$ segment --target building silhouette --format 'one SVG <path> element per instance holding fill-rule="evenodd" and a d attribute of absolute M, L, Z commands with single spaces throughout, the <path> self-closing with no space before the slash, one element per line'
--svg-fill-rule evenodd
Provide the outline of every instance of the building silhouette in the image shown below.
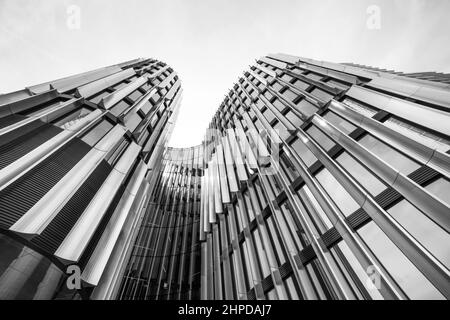
<path fill-rule="evenodd" d="M 448 299 L 450 295 L 449 205 L 450 183 L 450 94 L 449 75 L 434 72 L 404 73 L 348 63 L 330 63 L 283 54 L 271 54 L 260 59 L 233 85 L 211 121 L 201 145 L 182 149 L 166 147 L 174 124 L 181 99 L 180 79 L 168 65 L 152 59 L 139 59 L 32 87 L 0 97 L 0 299 L 249 299 Z M 66 284 L 74 278 L 66 271 L 69 265 L 80 269 L 81 288 L 72 289 Z"/>

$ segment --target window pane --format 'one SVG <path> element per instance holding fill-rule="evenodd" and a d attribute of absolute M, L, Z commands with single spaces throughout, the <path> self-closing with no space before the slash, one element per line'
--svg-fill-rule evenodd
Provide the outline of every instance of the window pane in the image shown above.
<path fill-rule="evenodd" d="M 313 154 L 300 139 L 298 139 L 292 143 L 292 147 L 298 155 L 303 161 L 308 168 L 310 166 L 317 161 L 317 159 Z"/>
<path fill-rule="evenodd" d="M 407 175 L 421 167 L 419 164 L 408 158 L 391 147 L 371 135 L 367 134 L 363 138 L 359 140 L 360 144 L 362 145 L 372 152 L 387 163 L 392 166 L 403 174 Z"/>
<path fill-rule="evenodd" d="M 368 170 L 351 156 L 346 152 L 345 152 L 335 159 L 349 174 L 369 192 L 372 196 L 376 196 L 386 189 L 386 186 Z"/>
<path fill-rule="evenodd" d="M 355 211 L 360 207 L 345 189 L 341 185 L 328 170 L 324 168 L 315 176 L 318 181 L 328 194 L 332 200 L 342 212 L 346 217 Z"/>
<path fill-rule="evenodd" d="M 411 299 L 444 299 L 442 295 L 425 277 L 403 254 L 382 231 L 374 222 L 371 222 L 358 230 L 358 232 L 363 240 L 368 246 L 399 285 Z"/>
<path fill-rule="evenodd" d="M 355 126 L 351 123 L 339 116 L 333 112 L 330 111 L 330 112 L 325 113 L 327 114 L 322 117 L 327 120 L 345 133 L 348 134 L 354 131 L 357 127 Z"/>
<path fill-rule="evenodd" d="M 318 108 L 306 100 L 304 99 L 302 99 L 297 105 L 297 110 L 301 113 L 305 115 L 306 117 L 310 117 L 311 115 L 315 114 L 318 109 L 316 109 Z"/>
<path fill-rule="evenodd" d="M 386 211 L 390 214 L 416 239 L 439 260 L 448 267 L 450 267 L 450 252 L 448 244 L 450 244 L 450 235 L 426 216 L 422 212 L 405 200 L 403 200 L 388 210 Z"/>
<path fill-rule="evenodd" d="M 335 143 L 316 127 L 313 126 L 306 130 L 306 131 L 321 147 L 327 151 L 328 151 L 333 147 L 335 146 Z"/>
<path fill-rule="evenodd" d="M 442 201 L 446 203 L 450 206 L 450 201 L 449 197 L 450 193 L 450 181 L 444 178 L 439 178 L 439 179 L 426 186 L 425 189 L 438 198 Z"/>
<path fill-rule="evenodd" d="M 107 120 L 103 120 L 81 138 L 83 141 L 91 146 L 94 146 L 99 140 L 105 136 L 107 132 L 108 132 L 112 129 L 113 125 L 109 122 Z"/>

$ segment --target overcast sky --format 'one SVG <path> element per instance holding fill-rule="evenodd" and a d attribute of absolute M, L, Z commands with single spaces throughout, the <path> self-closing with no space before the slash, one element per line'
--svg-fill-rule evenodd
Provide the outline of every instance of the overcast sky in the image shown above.
<path fill-rule="evenodd" d="M 171 65 L 179 75 L 184 92 L 181 110 L 170 145 L 184 147 L 199 144 L 211 118 L 227 91 L 249 65 L 264 54 L 280 52 L 334 62 L 352 62 L 405 71 L 437 71 L 450 72 L 450 0 L 331 0 L 321 1 L 279 0 L 275 1 L 249 0 L 165 0 L 161 1 L 139 0 L 0 0 L 0 92 L 4 93 L 46 81 L 139 57 L 154 57 Z M 373 5 L 380 9 L 380 29 L 376 28 L 375 12 L 367 9 Z M 77 7 L 80 14 L 79 25 L 76 19 Z"/>

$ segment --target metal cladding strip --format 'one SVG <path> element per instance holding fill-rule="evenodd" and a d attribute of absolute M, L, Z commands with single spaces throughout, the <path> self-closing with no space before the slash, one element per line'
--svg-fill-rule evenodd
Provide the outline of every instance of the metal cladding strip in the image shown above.
<path fill-rule="evenodd" d="M 268 85 L 268 81 L 266 79 L 259 75 L 255 72 L 252 70 L 250 70 L 246 72 L 248 72 L 248 73 L 264 85 L 266 86 Z"/>
<path fill-rule="evenodd" d="M 55 90 L 51 90 L 40 94 L 32 96 L 6 104 L 0 105 L 0 117 L 5 117 L 9 115 L 16 114 L 23 111 L 34 107 L 41 104 L 51 101 L 59 96 L 58 92 Z"/>
<path fill-rule="evenodd" d="M 210 197 L 211 199 L 210 190 L 209 175 L 210 169 L 208 168 L 209 169 L 205 169 L 205 198 L 203 212 L 204 225 L 203 223 L 204 231 L 205 233 L 209 233 L 211 231 L 211 227 L 209 219 L 210 213 L 208 212 L 210 212 L 209 208 L 211 204 Z M 208 201 L 205 200 L 208 199 Z"/>
<path fill-rule="evenodd" d="M 279 299 L 287 299 L 287 294 L 286 290 L 283 285 L 278 266 L 275 253 L 271 243 L 270 238 L 262 213 L 261 208 L 258 201 L 258 197 L 254 188 L 253 182 L 249 181 L 248 183 L 249 187 L 249 191 L 252 203 L 255 208 L 257 226 L 263 246 L 263 251 L 266 255 L 268 268 L 269 268 L 273 283 Z"/>
<path fill-rule="evenodd" d="M 168 69 L 171 68 L 167 65 L 153 73 L 147 76 L 150 78 L 155 78 L 164 72 Z"/>
<path fill-rule="evenodd" d="M 244 166 L 244 163 L 241 152 L 239 149 L 239 146 L 237 142 L 235 134 L 233 129 L 227 129 L 226 132 L 227 132 L 226 139 L 227 137 L 229 141 L 229 145 L 231 148 L 231 153 L 233 156 L 234 161 L 236 165 L 237 172 L 239 180 L 242 181 L 247 181 L 248 179 L 247 173 Z"/>
<path fill-rule="evenodd" d="M 298 156 L 294 154 L 294 157 L 300 165 L 300 174 L 309 190 L 313 193 L 315 198 L 325 212 L 329 220 L 338 231 L 345 242 L 350 248 L 355 256 L 363 267 L 376 266 L 380 276 L 381 285 L 380 290 L 383 296 L 392 299 L 404 299 L 406 297 L 396 283 L 383 267 L 376 257 L 365 246 L 360 238 L 356 233 L 349 225 L 340 211 L 336 206 L 325 194 L 324 190 L 312 176 L 303 162 Z M 299 131 L 298 136 L 305 141 L 309 141 L 309 138 L 305 137 Z"/>
<path fill-rule="evenodd" d="M 228 140 L 226 136 L 225 135 L 222 139 L 223 150 L 225 157 L 225 161 L 227 173 L 227 177 L 230 184 L 230 190 L 231 192 L 235 192 L 239 191 L 238 181 L 237 180 L 234 168 L 234 163 L 229 144 Z"/>
<path fill-rule="evenodd" d="M 287 178 L 281 173 L 281 180 L 284 185 L 285 192 L 291 204 L 296 210 L 298 212 L 297 216 L 300 220 L 303 230 L 305 233 L 319 260 L 325 271 L 324 276 L 326 276 L 332 287 L 335 295 L 340 299 L 354 299 L 355 297 L 353 292 L 346 284 L 345 278 L 342 275 L 339 267 L 334 262 L 334 260 L 327 249 L 323 247 L 319 241 L 320 236 L 309 217 L 305 212 L 307 212 L 302 204 L 294 199 L 294 196 L 292 190 L 288 188 Z M 294 223 L 289 222 L 288 216 L 286 219 L 288 222 L 288 226 L 291 227 Z M 338 214 L 340 221 L 344 221 L 344 217 Z M 307 137 L 299 133 L 301 138 L 304 139 Z M 302 169 L 306 172 L 306 168 Z M 321 155 L 317 155 L 318 158 Z M 291 231 L 295 233 L 295 230 Z"/>
<path fill-rule="evenodd" d="M 270 77 L 275 78 L 277 77 L 277 72 L 269 69 L 259 64 L 255 64 L 255 67 L 260 70 L 269 75 Z"/>
<path fill-rule="evenodd" d="M 130 182 L 120 200 L 103 233 L 82 274 L 82 280 L 90 285 L 96 286 L 98 284 L 103 273 L 122 229 L 128 216 L 136 214 L 131 208 L 136 198 L 137 193 L 142 183 L 147 170 L 145 164 L 141 161 L 137 167 Z"/>
<path fill-rule="evenodd" d="M 220 243 L 221 247 L 219 252 L 225 252 L 223 260 L 223 283 L 225 294 L 225 299 L 230 300 L 234 298 L 233 291 L 233 283 L 231 271 L 230 258 L 228 255 L 228 246 L 230 243 L 228 240 L 228 236 L 226 228 L 226 215 L 219 215 L 219 221 L 220 233 L 219 231 L 220 239 Z"/>
<path fill-rule="evenodd" d="M 201 178 L 201 186 L 200 190 L 201 194 L 200 207 L 200 224 L 199 239 L 200 241 L 204 241 L 206 240 L 205 235 L 205 226 L 204 228 L 205 222 L 205 191 L 206 185 L 205 180 L 205 176 L 204 174 Z"/>
<path fill-rule="evenodd" d="M 126 120 L 128 115 L 133 114 L 139 111 L 144 105 L 148 103 L 150 98 L 158 91 L 156 88 L 152 88 L 149 92 L 143 95 L 128 111 L 124 112 L 124 121 Z"/>
<path fill-rule="evenodd" d="M 415 159 L 430 167 L 446 176 L 450 176 L 450 156 L 443 152 L 425 145 L 392 129 L 377 121 L 362 114 L 358 113 L 344 104 L 333 100 L 328 108 L 342 116 L 368 132 L 371 133 L 385 141 L 389 141 L 395 148 L 406 153 L 412 153 L 415 157 Z"/>
<path fill-rule="evenodd" d="M 250 268 L 250 275 L 253 289 L 261 282 L 260 270 L 257 265 L 255 259 L 256 261 L 255 253 L 253 249 L 253 242 L 250 235 L 248 228 L 244 229 L 244 233 L 245 239 L 243 249 L 246 253 L 247 258 L 249 263 L 248 264 Z M 247 214 L 244 210 L 246 207 L 244 203 L 242 193 L 238 191 L 237 195 L 237 199 L 239 204 L 239 211 L 238 216 L 241 220 L 241 225 L 246 226 L 248 225 L 248 221 Z M 256 293 L 259 295 L 259 292 Z"/>
<path fill-rule="evenodd" d="M 408 98 L 419 100 L 444 107 L 450 111 L 450 91 L 447 89 L 436 87 L 433 82 L 425 83 L 412 83 L 411 80 L 405 77 L 397 77 L 393 79 L 389 79 L 382 77 L 374 78 L 365 86 L 390 92 Z"/>
<path fill-rule="evenodd" d="M 137 79 L 130 83 L 126 86 L 108 95 L 101 100 L 99 104 L 102 108 L 109 109 L 124 98 L 137 89 L 146 83 L 147 83 L 148 79 L 147 77 L 141 77 Z"/>
<path fill-rule="evenodd" d="M 352 86 L 346 94 L 347 96 L 374 106 L 379 109 L 390 113 L 425 127 L 431 128 L 444 134 L 450 135 L 450 113 L 441 110 L 435 109 L 411 102 L 393 97 L 373 91 L 369 89 L 357 86 Z"/>
<path fill-rule="evenodd" d="M 280 69 L 286 69 L 287 65 L 286 63 L 271 59 L 269 55 L 269 57 L 262 57 L 258 60 L 268 64 Z"/>
<path fill-rule="evenodd" d="M 94 122 L 102 116 L 102 110 L 95 110 L 87 116 L 81 119 L 70 127 L 55 136 L 49 140 L 1 170 L 0 171 L 0 191 L 22 176 L 55 152 L 61 147 L 86 129 Z"/>
<path fill-rule="evenodd" d="M 358 186 L 353 183 L 346 182 L 346 186 L 353 189 L 354 194 L 359 195 L 362 199 L 354 198 L 365 210 L 386 234 L 433 284 L 448 298 L 450 297 L 450 289 L 446 284 L 450 279 L 450 273 L 448 269 L 432 255 L 416 240 L 392 217 L 379 207 L 377 203 L 371 198 Z M 390 183 L 399 193 L 404 194 L 405 198 L 422 210 L 422 212 L 448 232 L 450 224 L 450 208 L 428 192 L 380 159 L 373 160 L 368 163 L 364 160 L 369 158 L 373 155 L 370 153 L 358 157 L 375 172 L 381 177 L 386 176 L 396 176 L 393 182 Z M 323 128 L 330 126 L 330 129 L 325 129 L 333 138 L 337 138 L 341 141 L 342 133 L 336 128 L 315 114 L 313 122 L 319 125 Z M 336 178 L 344 183 L 344 175 L 336 175 Z M 376 166 L 383 169 L 384 174 L 372 166 L 377 162 Z M 346 176 L 347 180 L 351 182 L 350 178 Z M 351 150 L 356 154 L 357 150 Z M 309 144 L 314 144 L 310 140 Z M 378 158 L 374 154 L 373 158 Z"/>
<path fill-rule="evenodd" d="M 230 203 L 231 201 L 230 193 L 228 185 L 228 180 L 227 173 L 225 167 L 225 162 L 223 152 L 223 146 L 224 145 L 220 144 L 217 147 L 216 158 L 217 156 L 217 161 L 219 172 L 220 186 L 222 198 L 222 202 L 225 203 Z"/>
<path fill-rule="evenodd" d="M 121 231 L 99 283 L 94 290 L 91 299 L 101 300 L 105 300 L 115 299 L 121 283 L 119 280 L 123 275 L 125 271 L 126 262 L 129 258 L 131 254 L 131 248 L 138 234 L 139 226 L 142 220 L 142 215 L 145 211 L 148 200 L 147 195 L 151 185 L 145 181 L 148 179 L 144 179 L 143 183 L 140 187 L 131 208 L 136 214 L 129 214 Z"/>
<path fill-rule="evenodd" d="M 109 151 L 120 141 L 126 131 L 122 126 L 117 125 L 104 137 L 96 145 L 80 162 L 76 164 L 74 168 L 67 174 L 42 198 L 9 229 L 12 231 L 18 233 L 25 237 L 32 237 L 41 233 L 53 219 L 59 211 L 66 203 L 90 174 L 104 158 Z"/>
<path fill-rule="evenodd" d="M 0 94 L 0 109 L 2 109 L 2 106 L 13 103 L 17 101 L 25 99 L 30 97 L 34 95 L 31 91 L 26 88 L 24 89 L 4 94 Z M 50 89 L 49 86 L 43 91 L 47 91 Z"/>
<path fill-rule="evenodd" d="M 152 69 L 152 68 L 156 68 L 160 63 L 161 62 L 155 61 L 148 65 L 143 67 L 142 68 L 138 70 L 141 75 L 146 72 Z"/>
<path fill-rule="evenodd" d="M 247 164 L 250 169 L 258 169 L 258 164 L 255 156 L 252 149 L 251 148 L 244 131 L 242 127 L 238 121 L 240 128 L 236 128 L 235 132 L 237 133 L 239 139 L 240 147 L 241 145 L 241 150 L 243 150 L 245 160 Z"/>
<path fill-rule="evenodd" d="M 213 168 L 212 172 L 214 189 L 214 193 L 215 201 L 214 200 L 215 206 L 215 213 L 221 214 L 223 213 L 222 200 L 220 186 L 220 179 L 218 166 L 217 161 L 217 153 L 212 154 L 212 162 Z"/>
<path fill-rule="evenodd" d="M 208 271 L 207 250 L 207 243 L 206 241 L 201 243 L 201 284 L 200 299 L 203 300 L 208 300 L 208 282 L 207 275 Z"/>
<path fill-rule="evenodd" d="M 312 121 L 321 129 L 350 152 L 355 155 L 367 166 L 380 177 L 384 180 L 386 184 L 390 185 L 424 213 L 426 215 L 448 232 L 450 232 L 450 210 L 449 206 L 439 200 L 439 199 L 395 169 L 390 165 L 343 133 L 334 126 L 322 118 L 315 115 Z"/>
<path fill-rule="evenodd" d="M 215 193 L 214 184 L 214 169 L 212 161 L 210 161 L 208 165 L 208 177 L 207 175 L 208 183 L 208 209 L 209 215 L 208 220 L 209 224 L 208 225 L 211 223 L 216 223 L 215 201 L 215 196 L 214 191 Z M 211 231 L 211 229 L 208 230 Z"/>
<path fill-rule="evenodd" d="M 403 292 L 378 260 L 364 244 L 361 239 L 353 229 L 349 226 L 341 212 L 331 200 L 327 198 L 323 189 L 307 170 L 302 162 L 301 169 L 301 175 L 309 189 L 313 193 L 315 198 L 325 212 L 328 218 L 339 233 L 345 242 L 351 249 L 353 253 L 363 267 L 376 266 L 380 276 L 380 280 L 382 284 L 379 290 L 385 298 L 394 299 L 402 299 L 406 298 Z"/>
<path fill-rule="evenodd" d="M 233 253 L 233 264 L 235 272 L 234 274 L 236 278 L 236 283 L 237 299 L 242 300 L 247 299 L 247 293 L 245 281 L 245 275 L 242 261 L 241 252 L 238 241 L 238 235 L 236 223 L 236 213 L 232 205 L 228 205 L 228 218 L 229 222 L 228 224 L 229 228 Z"/>
<path fill-rule="evenodd" d="M 59 105 L 57 105 L 49 109 L 44 109 L 43 111 L 35 113 L 15 123 L 0 129 L 0 136 L 17 129 L 30 123 L 37 120 L 40 120 L 44 122 L 49 123 L 50 116 L 58 112 L 74 109 L 82 104 L 82 99 L 73 98 L 67 101 L 63 102 Z"/>
<path fill-rule="evenodd" d="M 63 93 L 74 89 L 80 86 L 82 86 L 90 82 L 94 81 L 116 73 L 122 71 L 121 67 L 115 66 L 110 66 L 112 67 L 103 68 L 87 72 L 80 75 L 73 76 L 56 81 L 50 83 L 50 88 L 55 89 L 59 92 Z"/>
<path fill-rule="evenodd" d="M 176 75 L 177 77 L 177 73 L 173 71 L 170 75 L 165 78 L 162 82 L 157 85 L 159 89 L 160 88 L 164 88 L 168 86 L 166 85 L 170 85 L 168 84 L 173 80 Z"/>
<path fill-rule="evenodd" d="M 301 294 L 305 299 L 318 300 L 318 294 L 314 289 L 305 267 L 296 263 L 294 258 L 298 255 L 293 238 L 288 231 L 288 228 L 284 219 L 281 215 L 279 207 L 274 205 L 275 195 L 271 189 L 270 184 L 266 175 L 261 175 L 262 185 L 269 199 L 269 207 L 271 208 L 273 219 L 281 237 L 280 238 L 287 252 L 288 260 L 293 270 L 294 277 L 297 279 Z"/>
<path fill-rule="evenodd" d="M 166 99 L 172 100 L 173 99 L 175 94 L 180 87 L 181 87 L 181 83 L 179 79 L 178 79 L 169 90 L 166 95 L 165 98 Z"/>
<path fill-rule="evenodd" d="M 88 98 L 98 93 L 103 90 L 108 88 L 118 83 L 135 75 L 136 71 L 132 68 L 127 69 L 90 83 L 83 86 L 81 86 L 76 89 L 75 96 L 79 97 Z"/>
<path fill-rule="evenodd" d="M 223 300 L 222 291 L 223 290 L 222 285 L 222 278 L 220 254 L 220 245 L 219 240 L 220 242 L 217 224 L 213 226 L 212 244 L 213 246 L 213 272 L 214 294 L 214 300 Z"/>

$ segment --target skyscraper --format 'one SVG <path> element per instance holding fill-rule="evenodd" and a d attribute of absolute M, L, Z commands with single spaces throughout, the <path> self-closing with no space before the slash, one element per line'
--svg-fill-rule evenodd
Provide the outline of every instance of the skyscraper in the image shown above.
<path fill-rule="evenodd" d="M 449 205 L 450 183 L 450 97 L 449 76 L 431 72 L 409 74 L 348 63 L 336 64 L 282 54 L 272 54 L 259 59 L 232 87 L 213 118 L 201 145 L 184 149 L 168 148 L 166 142 L 176 117 L 181 94 L 178 77 L 169 66 L 151 59 L 141 59 L 44 84 L 0 97 L 0 229 L 2 233 L 0 245 L 0 298 L 174 299 L 448 299 L 450 295 Z M 67 284 L 72 280 L 66 266 L 80 268 L 82 289 L 70 291 Z"/>

